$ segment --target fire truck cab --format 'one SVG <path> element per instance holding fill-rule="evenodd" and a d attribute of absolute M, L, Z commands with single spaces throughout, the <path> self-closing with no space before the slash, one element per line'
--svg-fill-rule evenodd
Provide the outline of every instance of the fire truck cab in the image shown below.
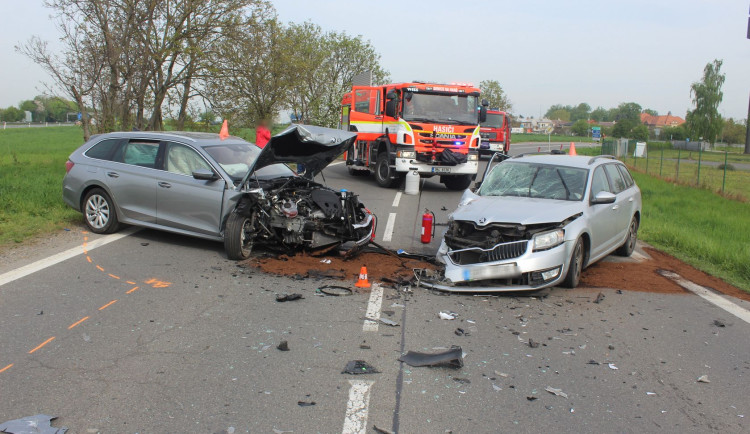
<path fill-rule="evenodd" d="M 477 175 L 479 146 L 481 141 L 479 123 L 486 118 L 487 108 L 486 100 L 480 107 L 479 89 L 469 84 L 439 84 L 419 82 L 411 82 L 376 86 L 355 86 L 343 97 L 340 128 L 358 133 L 357 141 L 346 154 L 346 165 L 352 175 L 374 173 L 377 183 L 383 187 L 393 187 L 399 184 L 408 171 L 417 171 L 421 177 L 440 176 L 440 181 L 450 190 L 464 190 Z"/>
<path fill-rule="evenodd" d="M 496 152 L 503 152 L 507 154 L 509 151 L 511 139 L 510 118 L 508 114 L 497 109 L 488 109 L 486 120 L 481 123 L 480 128 L 480 133 L 482 141 L 479 151 L 480 155 L 489 154 Z"/>

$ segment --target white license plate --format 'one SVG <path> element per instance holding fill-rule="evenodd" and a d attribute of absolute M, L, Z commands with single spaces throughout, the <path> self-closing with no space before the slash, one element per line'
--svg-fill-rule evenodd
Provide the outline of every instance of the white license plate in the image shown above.
<path fill-rule="evenodd" d="M 467 270 L 468 278 L 467 280 L 478 280 L 498 278 L 507 278 L 517 276 L 516 263 L 511 263 L 507 264 L 492 265 L 473 267 Z"/>
<path fill-rule="evenodd" d="M 433 173 L 449 173 L 451 172 L 451 168 L 449 167 L 433 167 L 432 170 Z"/>

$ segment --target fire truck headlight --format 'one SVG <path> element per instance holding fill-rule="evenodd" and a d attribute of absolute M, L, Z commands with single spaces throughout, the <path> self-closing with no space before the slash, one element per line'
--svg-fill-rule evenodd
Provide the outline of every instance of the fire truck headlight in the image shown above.
<path fill-rule="evenodd" d="M 395 155 L 399 158 L 403 158 L 412 159 L 416 158 L 416 154 L 415 151 L 405 151 L 401 150 L 403 151 L 397 151 L 397 155 Z"/>
<path fill-rule="evenodd" d="M 473 153 L 468 155 L 468 161 L 477 161 L 478 159 L 478 155 Z"/>

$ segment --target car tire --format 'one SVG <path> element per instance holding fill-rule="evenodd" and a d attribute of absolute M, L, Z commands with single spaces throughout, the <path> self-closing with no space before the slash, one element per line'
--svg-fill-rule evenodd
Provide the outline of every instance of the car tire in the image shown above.
<path fill-rule="evenodd" d="M 108 234 L 116 232 L 120 226 L 114 202 L 108 194 L 102 188 L 94 188 L 87 192 L 82 203 L 82 210 L 85 223 L 90 231 L 99 234 Z"/>
<path fill-rule="evenodd" d="M 580 282 L 582 272 L 585 258 L 585 248 L 582 238 L 578 238 L 574 247 L 570 260 L 567 274 L 561 286 L 568 288 L 576 288 Z"/>
<path fill-rule="evenodd" d="M 444 176 L 442 181 L 446 187 L 450 190 L 457 191 L 461 191 L 467 189 L 471 185 L 472 179 L 471 175 Z"/>
<path fill-rule="evenodd" d="M 633 216 L 628 230 L 628 234 L 625 241 L 615 252 L 617 256 L 627 257 L 631 256 L 635 248 L 637 239 L 637 233 L 639 225 L 637 219 Z"/>
<path fill-rule="evenodd" d="M 377 157 L 375 171 L 375 178 L 378 185 L 384 188 L 392 188 L 396 186 L 401 179 L 397 177 L 393 178 L 394 176 L 395 169 L 390 166 L 389 156 L 387 152 L 381 152 Z"/>
<path fill-rule="evenodd" d="M 249 259 L 253 245 L 251 240 L 246 240 L 247 235 L 247 231 L 251 230 L 254 223 L 255 214 L 249 217 L 233 212 L 228 216 L 224 234 L 224 244 L 228 259 L 233 260 L 240 260 Z"/>

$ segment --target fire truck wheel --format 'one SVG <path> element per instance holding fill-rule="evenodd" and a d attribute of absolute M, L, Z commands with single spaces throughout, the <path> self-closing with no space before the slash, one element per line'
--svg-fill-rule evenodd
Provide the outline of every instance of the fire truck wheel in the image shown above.
<path fill-rule="evenodd" d="M 446 187 L 450 190 L 459 191 L 467 189 L 470 185 L 472 180 L 470 175 L 457 175 L 453 176 L 445 176 L 442 181 Z"/>
<path fill-rule="evenodd" d="M 376 161 L 375 174 L 376 181 L 380 187 L 391 188 L 396 186 L 401 179 L 394 177 L 395 168 L 390 167 L 388 153 L 382 151 L 378 156 Z"/>

